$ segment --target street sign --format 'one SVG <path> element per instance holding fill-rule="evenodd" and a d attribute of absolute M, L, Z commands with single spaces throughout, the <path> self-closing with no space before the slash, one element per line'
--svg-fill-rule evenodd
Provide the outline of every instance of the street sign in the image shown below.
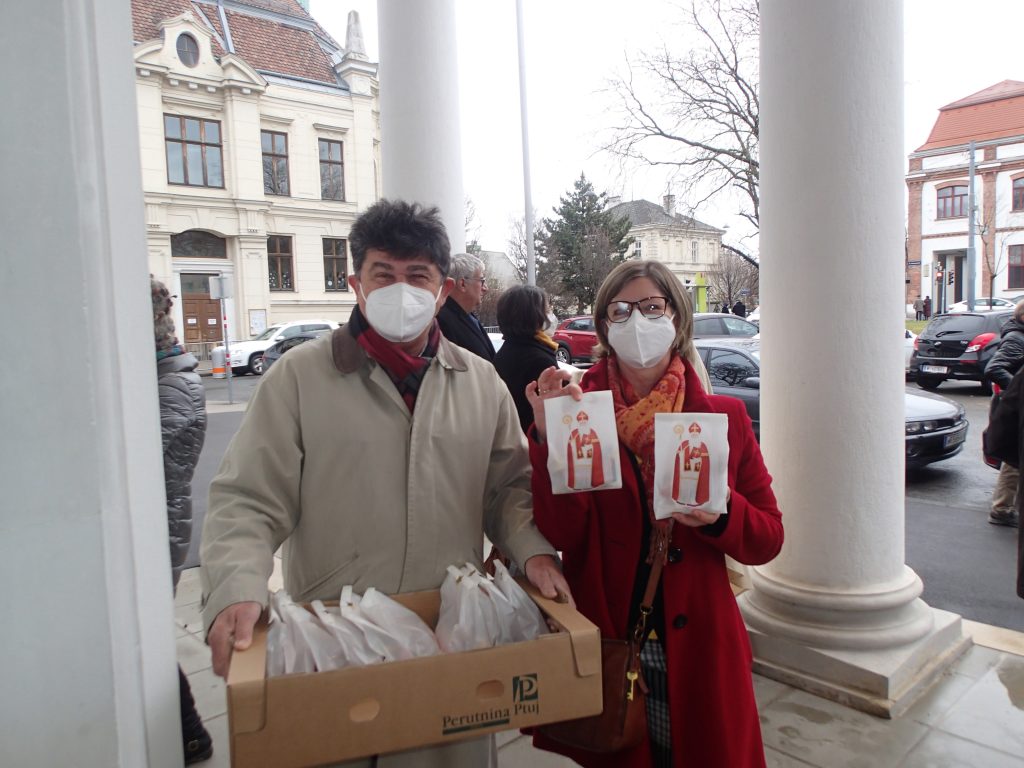
<path fill-rule="evenodd" d="M 911 260 L 907 262 L 908 267 L 909 266 L 920 266 L 922 262 L 920 261 L 922 260 Z"/>
<path fill-rule="evenodd" d="M 210 289 L 210 299 L 222 299 L 231 298 L 231 286 L 229 278 L 222 276 L 211 276 L 209 281 Z"/>
<path fill-rule="evenodd" d="M 738 292 L 740 296 L 748 296 L 752 293 L 750 289 L 740 289 Z"/>

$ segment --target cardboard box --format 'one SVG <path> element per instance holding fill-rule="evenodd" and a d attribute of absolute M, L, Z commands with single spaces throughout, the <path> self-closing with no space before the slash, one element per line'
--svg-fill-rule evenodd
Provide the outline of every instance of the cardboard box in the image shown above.
<path fill-rule="evenodd" d="M 601 646 L 598 628 L 570 606 L 543 598 L 532 586 L 524 585 L 541 610 L 563 630 L 530 641 L 478 650 L 333 671 L 266 678 L 266 622 L 259 624 L 250 650 L 233 653 L 227 684 L 232 767 L 300 768 L 481 736 L 485 734 L 598 714 L 602 708 Z M 441 598 L 437 590 L 393 596 L 435 627 Z"/>

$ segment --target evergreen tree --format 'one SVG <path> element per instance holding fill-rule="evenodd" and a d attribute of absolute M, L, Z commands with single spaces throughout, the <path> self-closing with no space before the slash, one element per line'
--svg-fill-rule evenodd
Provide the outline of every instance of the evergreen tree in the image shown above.
<path fill-rule="evenodd" d="M 544 219 L 538 239 L 538 251 L 545 261 L 537 280 L 548 292 L 554 303 L 569 307 L 574 303 L 576 312 L 582 314 L 592 309 L 598 288 L 614 266 L 625 260 L 625 253 L 633 239 L 627 235 L 631 225 L 627 217 L 616 217 L 606 210 L 606 194 L 596 194 L 592 185 L 582 172 L 571 192 L 560 199 L 560 205 L 552 210 L 557 217 Z"/>

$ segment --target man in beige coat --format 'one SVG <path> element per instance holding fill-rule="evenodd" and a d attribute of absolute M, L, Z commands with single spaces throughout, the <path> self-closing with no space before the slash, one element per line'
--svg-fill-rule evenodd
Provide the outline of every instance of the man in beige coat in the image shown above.
<path fill-rule="evenodd" d="M 448 565 L 469 561 L 481 566 L 484 534 L 524 569 L 527 576 L 547 597 L 569 592 L 550 547 L 533 523 L 529 457 L 512 398 L 490 364 L 443 339 L 434 317 L 450 291 L 448 238 L 436 210 L 385 199 L 368 209 L 354 224 L 350 236 L 354 273 L 348 280 L 359 304 L 350 322 L 327 337 L 297 347 L 275 364 L 261 383 L 213 481 L 201 548 L 204 613 L 215 673 L 225 676 L 232 650 L 248 648 L 254 625 L 267 603 L 267 582 L 273 567 L 273 553 L 284 543 L 284 586 L 296 601 L 337 598 L 344 585 L 393 593 L 439 588 Z M 496 764 L 493 739 L 486 738 L 377 758 L 376 766 L 483 766 Z"/>

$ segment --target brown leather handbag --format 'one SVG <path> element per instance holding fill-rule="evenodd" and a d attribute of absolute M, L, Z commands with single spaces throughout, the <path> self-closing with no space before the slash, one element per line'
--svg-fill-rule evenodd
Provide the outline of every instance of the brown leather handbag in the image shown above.
<path fill-rule="evenodd" d="M 640 666 L 640 651 L 647 635 L 646 621 L 651 612 L 658 582 L 664 562 L 664 552 L 659 550 L 655 555 L 647 585 L 641 604 L 639 619 L 629 640 L 602 638 L 602 661 L 603 711 L 598 715 L 539 726 L 536 730 L 546 738 L 568 747 L 598 753 L 611 753 L 635 747 L 647 738 L 647 726 L 645 704 L 646 689 Z"/>

